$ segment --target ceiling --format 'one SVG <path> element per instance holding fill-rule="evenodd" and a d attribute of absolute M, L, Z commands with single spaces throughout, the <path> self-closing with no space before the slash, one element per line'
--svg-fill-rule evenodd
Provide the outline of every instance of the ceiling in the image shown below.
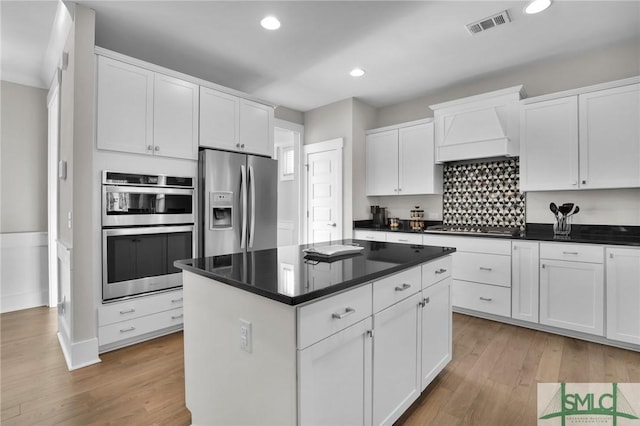
<path fill-rule="evenodd" d="M 96 11 L 96 45 L 223 85 L 296 110 L 305 111 L 350 97 L 356 97 L 377 108 L 419 97 L 479 76 L 487 76 L 511 68 L 635 40 L 640 42 L 640 1 L 555 1 L 549 9 L 537 15 L 523 14 L 524 1 L 153 1 L 79 1 Z M 56 9 L 56 1 L 3 1 L 1 5 L 2 21 L 2 78 L 15 80 L 21 76 L 26 81 L 35 81 L 44 56 Z M 475 35 L 468 34 L 465 25 L 479 20 L 508 9 L 512 22 Z M 283 24 L 278 31 L 265 31 L 258 23 L 266 14 L 274 14 Z M 366 76 L 352 78 L 348 72 L 355 67 L 366 69 Z"/>

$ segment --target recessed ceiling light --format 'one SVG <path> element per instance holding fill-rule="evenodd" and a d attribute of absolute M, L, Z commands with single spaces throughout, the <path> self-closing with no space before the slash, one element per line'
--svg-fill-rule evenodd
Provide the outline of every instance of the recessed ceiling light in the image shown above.
<path fill-rule="evenodd" d="M 535 14 L 543 11 L 548 8 L 551 4 L 551 0 L 531 0 L 525 8 L 524 11 L 527 14 Z"/>
<path fill-rule="evenodd" d="M 261 20 L 261 26 L 266 29 L 271 30 L 275 30 L 280 28 L 281 24 L 279 20 L 275 17 L 273 16 L 267 16 Z"/>
<path fill-rule="evenodd" d="M 349 72 L 352 77 L 360 77 L 364 75 L 365 73 L 366 72 L 362 69 L 360 68 L 355 68 Z"/>

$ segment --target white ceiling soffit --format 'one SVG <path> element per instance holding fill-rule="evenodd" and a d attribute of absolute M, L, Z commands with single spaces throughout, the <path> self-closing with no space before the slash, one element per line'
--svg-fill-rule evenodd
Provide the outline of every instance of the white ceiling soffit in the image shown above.
<path fill-rule="evenodd" d="M 357 97 L 376 108 L 411 99 L 481 76 L 485 77 L 512 68 L 640 39 L 640 1 L 555 1 L 549 10 L 527 17 L 523 12 L 525 1 L 142 1 L 78 0 L 96 11 L 96 45 L 223 85 L 290 108 L 305 111 L 350 97 Z M 471 36 L 465 26 L 507 10 L 512 22 Z M 277 16 L 283 25 L 278 31 L 266 31 L 260 25 L 260 20 L 269 14 Z M 355 79 L 348 74 L 355 66 L 367 70 L 366 76 Z"/>

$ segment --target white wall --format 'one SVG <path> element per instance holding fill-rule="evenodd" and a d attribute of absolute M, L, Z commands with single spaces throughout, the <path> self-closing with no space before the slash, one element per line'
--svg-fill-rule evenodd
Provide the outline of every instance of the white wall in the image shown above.
<path fill-rule="evenodd" d="M 1 115 L 0 164 L 0 313 L 46 305 L 48 301 L 47 186 L 47 129 L 48 125 L 47 102 L 47 90 L 3 81 L 0 84 Z"/>
<path fill-rule="evenodd" d="M 1 131 L 0 154 L 1 161 L 0 174 L 0 229 L 2 233 L 29 232 L 47 232 L 47 90 L 2 81 L 0 87 L 1 111 Z"/>
<path fill-rule="evenodd" d="M 570 57 L 554 57 L 544 61 L 516 68 L 504 70 L 501 74 L 490 77 L 478 77 L 412 100 L 378 109 L 376 127 L 380 127 L 434 116 L 428 105 L 517 85 L 524 84 L 528 97 L 536 96 L 590 85 L 640 75 L 640 40 L 630 40 L 629 42 L 603 49 L 587 52 L 578 52 Z M 583 224 L 607 224 L 640 226 L 640 189 L 619 190 L 562 191 L 554 192 L 532 192 L 527 194 L 526 205 L 526 221 L 532 223 L 553 223 L 553 218 L 548 210 L 549 202 L 573 202 L 581 206 L 581 212 L 574 217 L 574 223 Z M 424 207 L 426 213 L 441 207 L 442 202 L 440 196 L 430 196 L 417 200 L 407 197 L 372 197 L 372 203 L 391 207 L 391 215 L 405 218 L 415 203 Z"/>

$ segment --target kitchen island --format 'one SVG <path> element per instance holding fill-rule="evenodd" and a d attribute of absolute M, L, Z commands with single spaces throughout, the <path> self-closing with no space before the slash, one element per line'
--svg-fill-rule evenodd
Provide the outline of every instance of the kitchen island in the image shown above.
<path fill-rule="evenodd" d="M 175 265 L 184 271 L 184 337 L 186 404 L 191 412 L 193 425 L 235 424 L 286 425 L 302 424 L 393 424 L 451 359 L 451 256 L 452 248 L 353 240 L 344 240 L 330 244 L 357 244 L 364 248 L 359 252 L 328 261 L 312 259 L 302 251 L 305 245 L 179 261 Z"/>

